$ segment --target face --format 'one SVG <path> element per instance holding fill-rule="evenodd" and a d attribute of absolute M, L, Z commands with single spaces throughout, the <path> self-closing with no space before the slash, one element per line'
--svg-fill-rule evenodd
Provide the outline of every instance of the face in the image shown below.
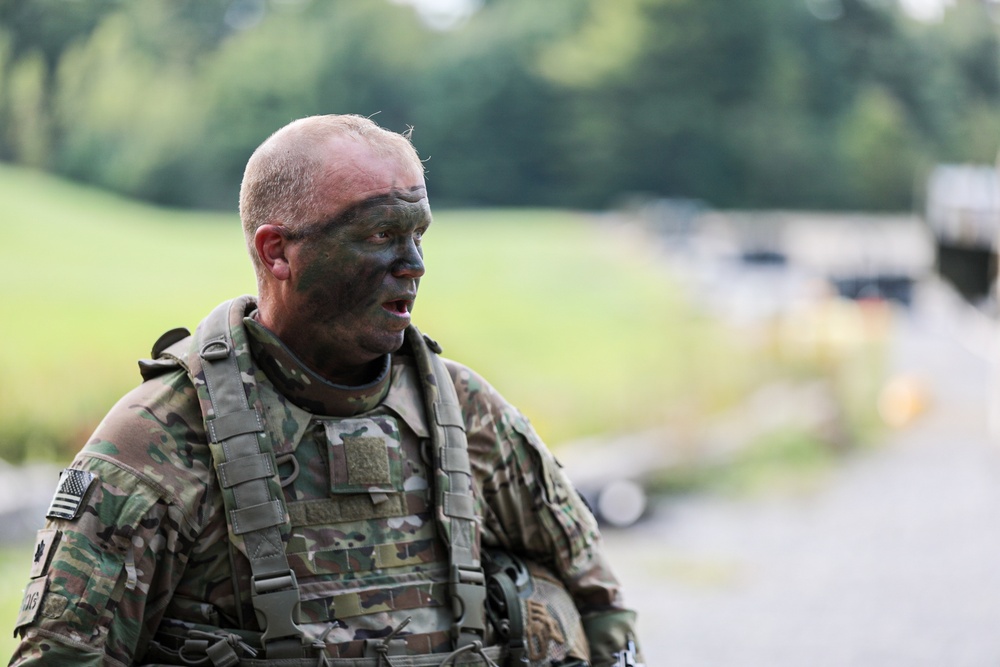
<path fill-rule="evenodd" d="M 313 223 L 282 232 L 287 242 L 291 277 L 286 312 L 295 330 L 278 333 L 308 363 L 332 380 L 357 377 L 357 370 L 400 348 L 424 269 L 421 241 L 432 220 L 423 177 L 420 167 L 373 155 L 366 147 L 352 142 L 348 148 L 337 148 L 337 163 L 327 172 L 322 215 Z"/>

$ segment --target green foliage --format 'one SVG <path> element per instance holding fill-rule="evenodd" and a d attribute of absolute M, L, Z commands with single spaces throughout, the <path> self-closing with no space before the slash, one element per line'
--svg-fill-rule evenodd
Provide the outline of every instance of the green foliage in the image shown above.
<path fill-rule="evenodd" d="M 46 162 L 50 147 L 49 118 L 45 103 L 45 76 L 44 65 L 40 54 L 34 53 L 11 63 L 9 70 L 9 77 L 4 86 L 10 97 L 11 102 L 5 111 L 11 122 L 12 130 L 8 134 L 11 154 L 21 163 L 30 166 L 43 166 Z"/>
<path fill-rule="evenodd" d="M 864 89 L 855 102 L 854 108 L 843 119 L 840 144 L 849 176 L 848 180 L 863 209 L 904 209 L 909 204 L 914 185 L 914 178 L 921 161 L 920 138 L 911 130 L 903 109 L 897 100 L 883 89 L 873 87 Z"/>
<path fill-rule="evenodd" d="M 997 147 L 997 106 L 1000 102 L 1000 40 L 990 3 L 967 0 L 953 4 L 941 23 L 921 24 L 905 16 L 894 2 L 835 0 L 732 2 L 728 0 L 505 0 L 487 3 L 465 23 L 442 33 L 423 26 L 412 9 L 391 2 L 342 0 L 147 0 L 143 2 L 10 0 L 0 3 L 0 156 L 168 205 L 232 208 L 246 156 L 270 133 L 294 117 L 329 112 L 378 113 L 381 124 L 399 130 L 414 125 L 416 145 L 429 161 L 430 184 L 439 203 L 600 208 L 631 192 L 700 198 L 716 206 L 908 209 L 914 178 L 928 162 L 992 159 Z"/>
<path fill-rule="evenodd" d="M 168 327 L 197 324 L 197 318 L 226 296 L 250 292 L 255 284 L 242 248 L 242 234 L 234 215 L 173 212 L 133 203 L 110 195 L 56 181 L 37 172 L 4 167 L 0 169 L 0 209 L 9 251 L 0 272 L 5 316 L 0 327 L 4 343 L 0 348 L 0 441 L 4 457 L 64 456 L 80 445 L 116 397 L 139 381 L 134 360 L 148 355 L 151 343 Z"/>

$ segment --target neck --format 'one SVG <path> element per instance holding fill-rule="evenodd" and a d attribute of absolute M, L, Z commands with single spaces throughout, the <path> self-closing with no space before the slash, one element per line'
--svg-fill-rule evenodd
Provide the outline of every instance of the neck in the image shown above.
<path fill-rule="evenodd" d="M 368 384 L 378 376 L 384 365 L 384 356 L 356 364 L 347 363 L 337 351 L 328 348 L 314 332 L 303 323 L 296 323 L 293 313 L 283 312 L 277 304 L 281 301 L 269 299 L 262 293 L 259 300 L 255 319 L 276 335 L 281 341 L 305 366 L 328 382 L 349 387 Z"/>
<path fill-rule="evenodd" d="M 312 370 L 279 338 L 257 320 L 255 313 L 244 320 L 252 355 L 258 366 L 271 381 L 279 393 L 296 405 L 314 414 L 344 417 L 353 416 L 373 409 L 386 397 L 390 382 L 390 359 L 381 358 L 382 365 L 373 381 L 360 385 L 343 385 L 329 381 Z"/>

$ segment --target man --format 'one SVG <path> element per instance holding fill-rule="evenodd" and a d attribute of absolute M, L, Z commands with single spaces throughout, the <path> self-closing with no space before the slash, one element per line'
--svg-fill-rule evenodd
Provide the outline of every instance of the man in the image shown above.
<path fill-rule="evenodd" d="M 358 116 L 320 116 L 298 120 L 276 132 L 249 159 L 240 193 L 240 213 L 258 281 L 258 301 L 245 296 L 217 308 L 195 331 L 171 330 L 154 347 L 154 360 L 140 363 L 146 381 L 117 403 L 61 478 L 44 529 L 40 531 L 17 628 L 22 640 L 11 664 L 284 664 L 391 665 L 395 656 L 429 656 L 418 664 L 632 664 L 634 653 L 634 614 L 623 607 L 617 583 L 603 559 L 595 521 L 526 420 L 472 370 L 434 355 L 436 345 L 409 324 L 423 268 L 421 241 L 432 221 L 421 164 L 408 139 Z"/>

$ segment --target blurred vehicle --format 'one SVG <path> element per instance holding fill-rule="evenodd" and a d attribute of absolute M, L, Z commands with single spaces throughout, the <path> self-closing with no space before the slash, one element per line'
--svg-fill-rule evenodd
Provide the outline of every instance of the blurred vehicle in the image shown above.
<path fill-rule="evenodd" d="M 935 239 L 937 271 L 969 301 L 979 304 L 995 298 L 993 287 L 997 276 L 997 245 L 1000 232 L 1000 181 L 996 168 L 990 165 L 973 165 L 941 164 L 933 169 L 926 183 L 925 217 Z"/>

